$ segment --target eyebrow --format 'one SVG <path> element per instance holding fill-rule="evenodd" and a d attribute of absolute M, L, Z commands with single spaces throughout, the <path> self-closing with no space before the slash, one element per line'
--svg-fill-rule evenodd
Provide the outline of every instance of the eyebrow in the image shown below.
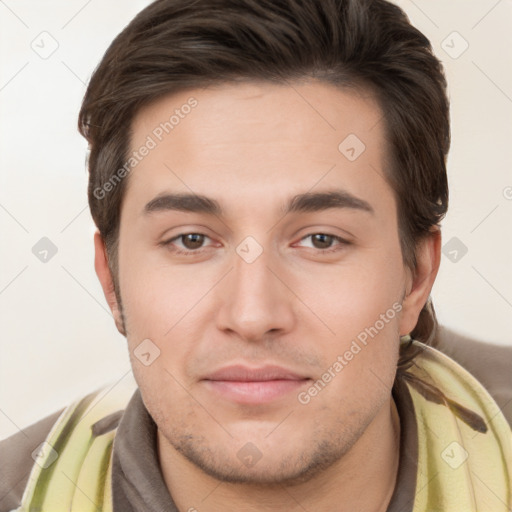
<path fill-rule="evenodd" d="M 357 210 L 371 214 L 375 213 L 374 208 L 366 201 L 342 189 L 321 192 L 309 192 L 296 195 L 290 198 L 288 202 L 281 208 L 281 213 L 285 215 L 291 213 L 309 213 L 322 211 L 333 208 Z M 223 212 L 219 202 L 204 195 L 180 193 L 174 194 L 168 193 L 156 197 L 146 204 L 143 213 L 148 214 L 172 210 L 185 212 L 200 213 L 217 216 L 222 216 Z"/>

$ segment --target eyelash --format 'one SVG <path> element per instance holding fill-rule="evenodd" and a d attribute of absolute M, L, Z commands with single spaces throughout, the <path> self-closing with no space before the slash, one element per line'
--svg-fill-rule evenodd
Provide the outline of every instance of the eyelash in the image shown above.
<path fill-rule="evenodd" d="M 301 238 L 300 241 L 304 240 L 315 235 L 324 235 L 332 238 L 340 243 L 333 248 L 321 249 L 316 249 L 319 253 L 323 254 L 335 252 L 340 250 L 340 246 L 347 246 L 352 243 L 338 236 L 332 234 L 321 232 L 314 232 L 316 233 L 311 233 Z M 163 247 L 169 248 L 175 240 L 177 240 L 188 235 L 201 235 L 207 238 L 211 238 L 206 235 L 202 233 L 192 232 L 187 233 L 182 233 L 168 240 L 160 243 Z M 204 248 L 200 248 L 195 250 L 187 249 L 189 250 L 176 249 L 172 249 L 172 252 L 179 255 L 190 256 L 196 255 L 202 253 Z"/>

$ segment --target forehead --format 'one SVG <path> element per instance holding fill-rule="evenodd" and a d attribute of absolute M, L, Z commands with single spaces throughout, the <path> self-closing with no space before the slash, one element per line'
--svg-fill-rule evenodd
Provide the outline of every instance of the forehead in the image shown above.
<path fill-rule="evenodd" d="M 320 82 L 311 81 L 300 83 L 272 84 L 264 82 L 232 83 L 181 92 L 161 98 L 139 112 L 132 123 L 131 152 L 139 152 L 145 146 L 150 147 L 143 158 L 138 159 L 129 175 L 127 195 L 143 196 L 150 199 L 167 190 L 201 193 L 207 195 L 217 192 L 216 197 L 221 201 L 230 197 L 289 197 L 291 193 L 303 193 L 316 187 L 325 188 L 342 186 L 355 195 L 370 200 L 391 192 L 383 176 L 386 158 L 381 110 L 373 96 L 366 90 L 342 89 Z"/>
<path fill-rule="evenodd" d="M 286 140 L 290 142 L 323 141 L 326 137 L 334 142 L 348 130 L 363 139 L 379 137 L 379 129 L 371 136 L 370 134 L 382 118 L 381 110 L 373 94 L 365 88 L 347 87 L 342 89 L 320 81 L 310 80 L 306 82 L 289 82 L 277 84 L 259 81 L 220 84 L 200 89 L 183 91 L 160 98 L 139 111 L 132 123 L 132 146 L 137 147 L 150 133 L 160 142 L 164 139 L 182 142 L 180 135 L 185 135 L 188 141 L 195 144 L 195 153 L 199 152 L 201 144 L 231 142 L 251 144 L 261 142 L 282 144 Z M 183 127 L 193 125 L 193 133 Z M 277 131 L 279 139 L 274 139 Z M 245 129 L 239 130 L 242 123 Z"/>

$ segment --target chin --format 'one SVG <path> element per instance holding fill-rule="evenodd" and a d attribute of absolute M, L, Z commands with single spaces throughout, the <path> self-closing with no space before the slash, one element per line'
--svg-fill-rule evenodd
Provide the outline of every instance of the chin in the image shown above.
<path fill-rule="evenodd" d="M 299 451 L 296 443 L 290 443 L 289 450 L 281 451 L 276 447 L 268 447 L 261 451 L 252 443 L 247 443 L 237 452 L 233 454 L 229 448 L 223 449 L 206 445 L 205 440 L 188 436 L 179 441 L 175 440 L 171 443 L 174 449 L 200 470 L 219 481 L 228 483 L 249 485 L 259 487 L 272 487 L 291 486 L 301 484 L 313 479 L 318 475 L 342 459 L 345 453 L 349 451 L 353 442 L 349 445 L 340 445 L 339 438 L 332 442 L 320 441 L 304 442 L 304 446 L 310 446 L 308 451 Z"/>

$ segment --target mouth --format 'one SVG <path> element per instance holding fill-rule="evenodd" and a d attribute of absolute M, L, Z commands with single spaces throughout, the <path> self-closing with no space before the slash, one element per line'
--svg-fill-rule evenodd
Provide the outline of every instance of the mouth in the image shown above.
<path fill-rule="evenodd" d="M 284 368 L 276 366 L 267 366 L 256 368 L 251 368 L 246 366 L 238 365 L 223 368 L 207 376 L 202 380 L 209 391 L 229 401 L 241 404 L 263 404 L 285 398 L 293 392 L 297 393 L 303 387 L 311 381 L 311 379 Z"/>

